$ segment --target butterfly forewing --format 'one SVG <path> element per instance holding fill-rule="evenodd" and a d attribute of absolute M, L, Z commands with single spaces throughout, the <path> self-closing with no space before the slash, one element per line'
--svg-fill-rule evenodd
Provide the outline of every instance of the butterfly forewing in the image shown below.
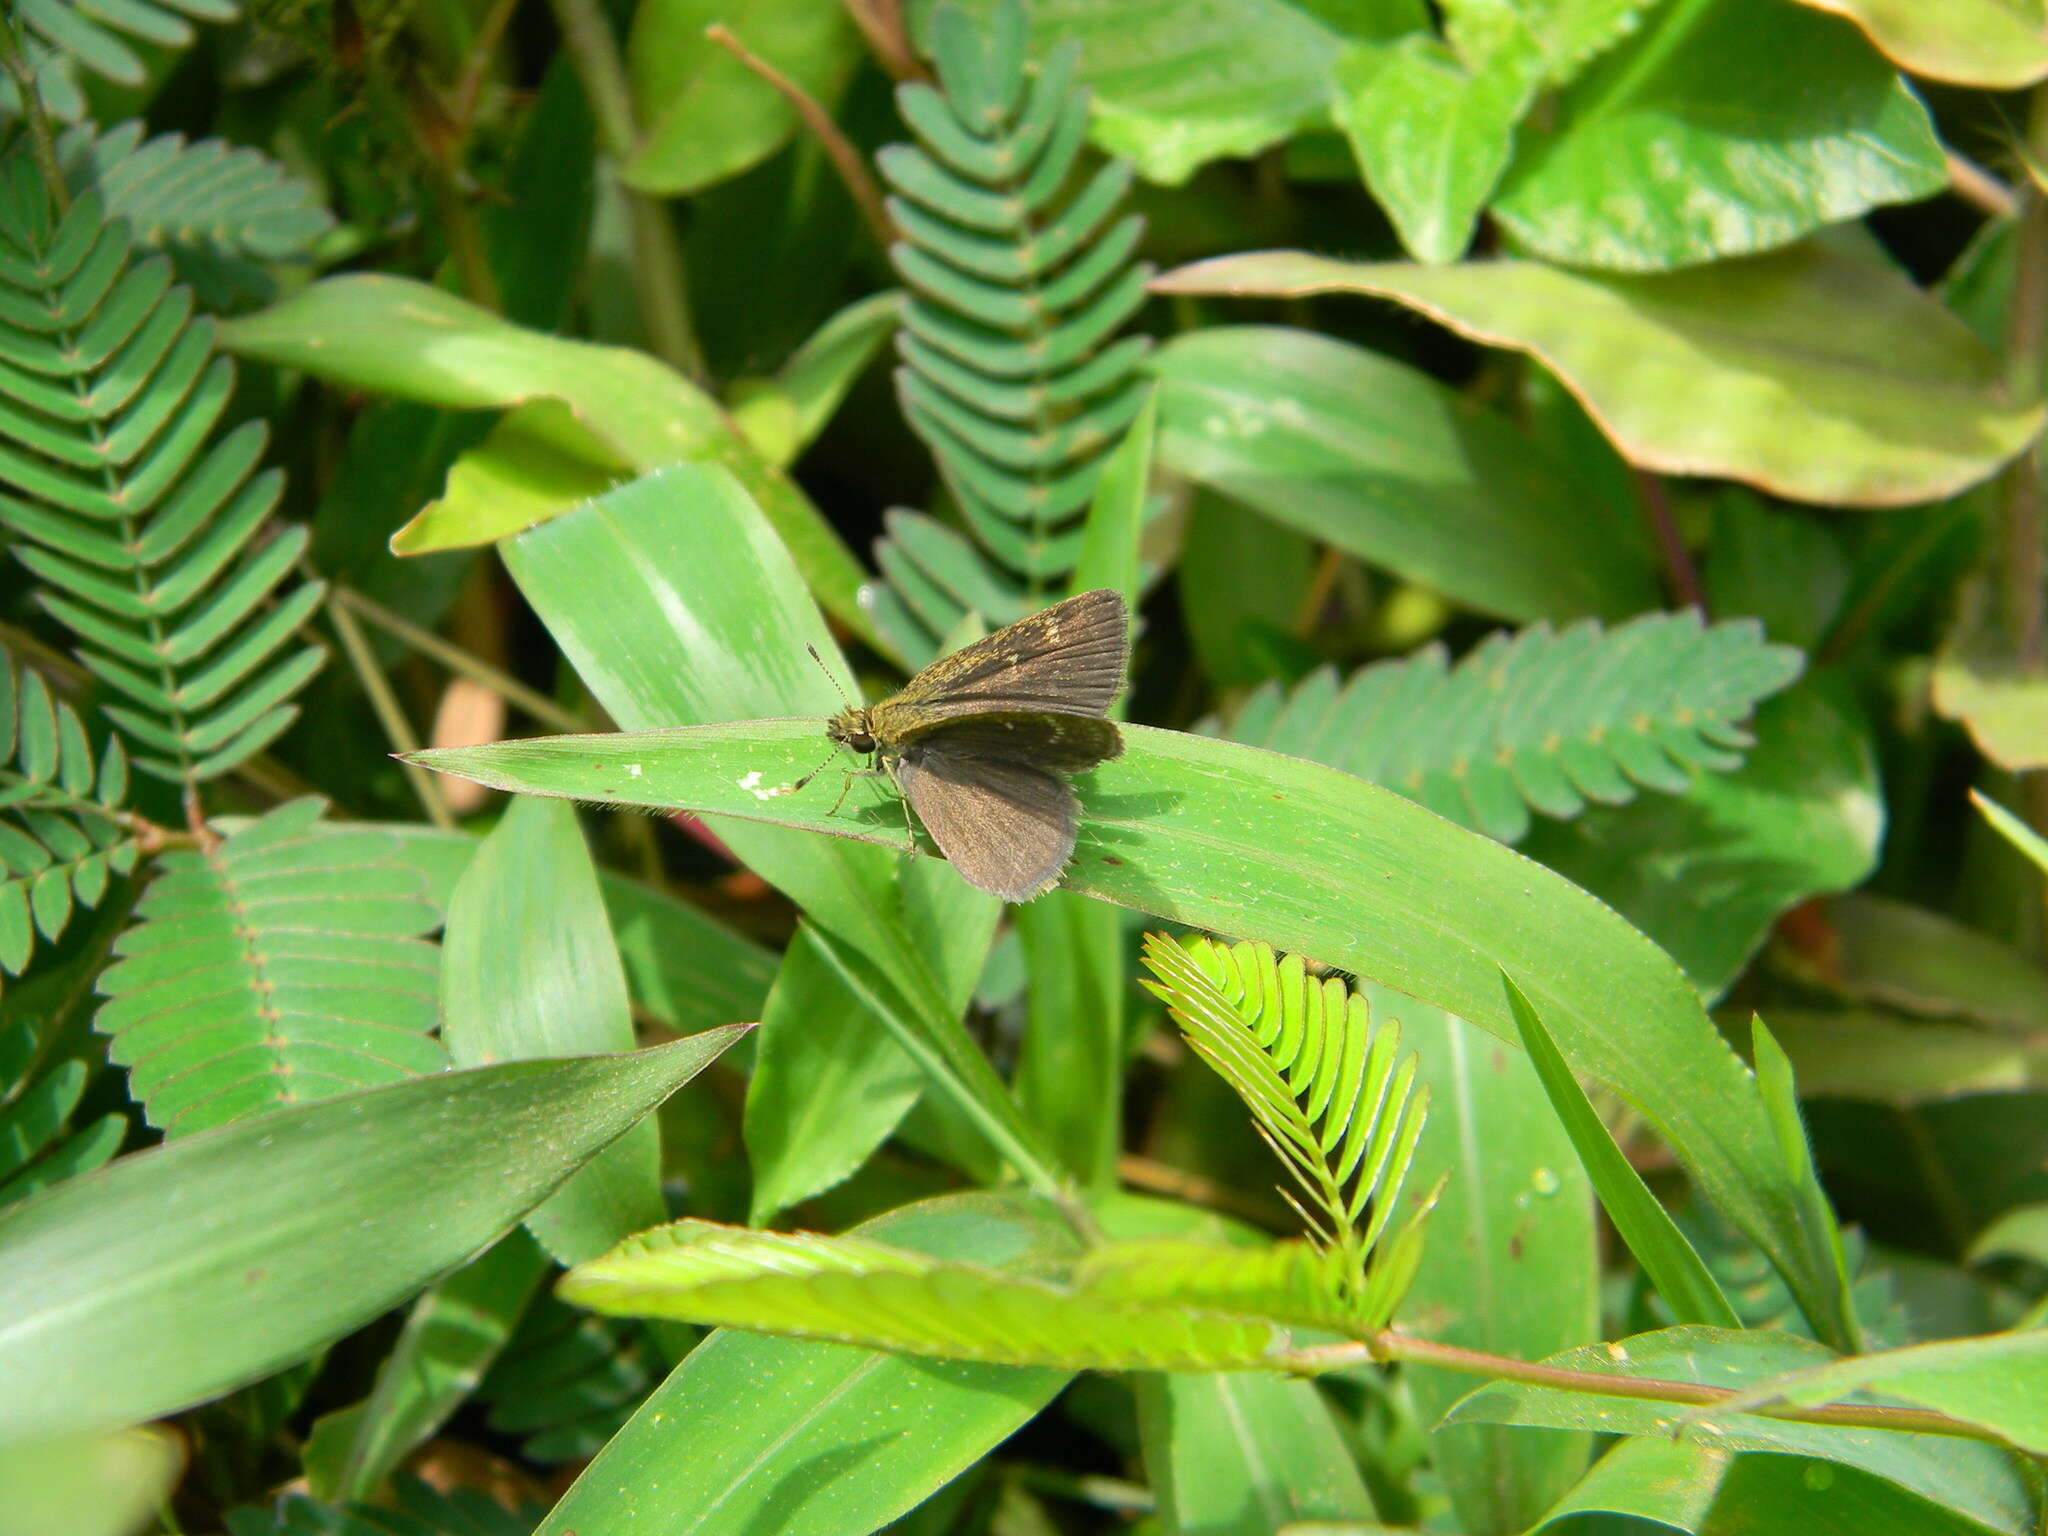
<path fill-rule="evenodd" d="M 938 719 L 1022 711 L 1101 716 L 1115 699 L 1122 683 L 1127 651 L 1127 612 L 1120 592 L 1099 589 L 1079 594 L 1009 626 L 931 664 L 908 681 L 902 690 L 870 711 L 878 717 L 899 709 L 922 726 Z M 877 718 L 878 734 L 888 733 L 891 722 Z"/>
<path fill-rule="evenodd" d="M 1051 771 L 947 750 L 930 753 L 913 746 L 895 767 L 898 785 L 939 849 L 973 886 L 1011 902 L 1026 902 L 1054 885 L 1072 852 L 1076 841 L 1077 807 L 1073 791 Z"/>
<path fill-rule="evenodd" d="M 1117 724 L 1105 718 L 1036 712 L 997 712 L 938 721 L 909 731 L 904 739 L 923 748 L 929 756 L 952 752 L 1067 773 L 1081 772 L 1122 754 L 1123 742 Z"/>

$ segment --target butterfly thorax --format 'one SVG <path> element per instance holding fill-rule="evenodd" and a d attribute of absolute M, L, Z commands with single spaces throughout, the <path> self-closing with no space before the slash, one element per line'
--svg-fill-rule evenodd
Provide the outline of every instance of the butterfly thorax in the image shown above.
<path fill-rule="evenodd" d="M 835 743 L 857 754 L 863 755 L 872 754 L 878 748 L 869 710 L 865 705 L 846 708 L 827 722 L 827 735 Z"/>

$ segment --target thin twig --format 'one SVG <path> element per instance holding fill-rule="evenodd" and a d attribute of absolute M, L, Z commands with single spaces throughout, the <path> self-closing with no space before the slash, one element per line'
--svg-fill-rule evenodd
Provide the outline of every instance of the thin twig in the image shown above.
<path fill-rule="evenodd" d="M 861 152 L 849 141 L 829 112 L 800 85 L 750 50 L 723 22 L 716 22 L 705 28 L 705 36 L 726 50 L 784 97 L 823 147 L 879 247 L 886 250 L 897 236 L 880 192 Z"/>
<path fill-rule="evenodd" d="M 585 733 L 603 728 L 597 723 L 566 708 L 466 650 L 399 615 L 364 594 L 337 583 L 331 587 L 331 596 L 364 620 L 451 670 L 481 685 L 536 720 L 566 732 Z"/>
<path fill-rule="evenodd" d="M 395 755 L 418 751 L 421 745 L 352 611 L 330 591 L 324 603 L 330 620 Z M 442 829 L 453 830 L 459 826 L 430 770 L 401 759 L 401 764 L 430 821 Z"/>
<path fill-rule="evenodd" d="M 875 57 L 892 79 L 902 82 L 927 78 L 927 73 L 911 48 L 903 21 L 900 0 L 843 0 L 844 8 L 862 33 Z"/>
<path fill-rule="evenodd" d="M 492 58 L 520 0 L 495 0 L 474 39 L 455 92 L 451 115 L 459 131 L 466 139 L 471 130 L 482 86 Z"/>
<path fill-rule="evenodd" d="M 2014 190 L 1988 171 L 1950 148 L 1945 154 L 1949 190 L 1958 198 L 1994 218 L 2010 217 L 2017 209 L 2018 200 Z"/>
<path fill-rule="evenodd" d="M 1136 1153 L 1119 1153 L 1117 1160 L 1117 1175 L 1126 1183 L 1139 1189 L 1217 1211 L 1268 1229 L 1274 1225 L 1275 1211 L 1221 1183 Z"/>
<path fill-rule="evenodd" d="M 1652 473 L 1638 469 L 1634 473 L 1644 513 L 1658 548 L 1671 594 L 1681 606 L 1698 607 L 1704 614 L 1706 605 L 1702 586 L 1678 528 L 1673 510 L 1661 479 Z"/>
<path fill-rule="evenodd" d="M 663 202 L 621 184 L 628 214 L 632 259 L 631 268 L 639 310 L 653 352 L 696 382 L 705 380 L 705 365 L 690 315 L 680 244 Z M 551 0 L 563 41 L 592 110 L 598 141 L 615 172 L 631 158 L 639 143 L 627 74 L 610 23 L 597 0 Z"/>
<path fill-rule="evenodd" d="M 54 136 L 46 109 L 38 90 L 33 69 L 5 11 L 0 11 L 0 66 L 14 84 L 29 137 L 32 154 L 56 211 L 60 216 L 69 211 L 71 199 L 56 153 Z"/>
<path fill-rule="evenodd" d="M 1308 639 L 1317 628 L 1343 567 L 1344 553 L 1331 546 L 1325 545 L 1295 613 L 1291 627 L 1292 634 L 1299 639 Z"/>
<path fill-rule="evenodd" d="M 1392 1360 L 1426 1364 L 1464 1373 L 1584 1393 L 1668 1403 L 1678 1406 L 1710 1407 L 1741 1395 L 1738 1391 L 1688 1382 L 1614 1375 L 1522 1361 L 1383 1329 L 1367 1338 L 1343 1344 L 1312 1346 L 1277 1358 L 1276 1362 L 1311 1371 L 1325 1371 L 1348 1364 Z M 1738 1410 L 1743 1413 L 1809 1424 L 1941 1435 L 2008 1446 L 2009 1442 L 1995 1431 L 1928 1410 L 1878 1405 L 1834 1404 L 1812 1407 L 1775 1403 Z"/>

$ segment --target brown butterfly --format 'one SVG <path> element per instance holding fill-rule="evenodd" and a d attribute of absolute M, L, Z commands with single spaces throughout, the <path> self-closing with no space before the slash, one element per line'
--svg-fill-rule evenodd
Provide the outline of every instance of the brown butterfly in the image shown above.
<path fill-rule="evenodd" d="M 890 697 L 874 705 L 849 707 L 826 722 L 832 742 L 881 765 L 867 772 L 888 772 L 942 853 L 971 885 L 1011 902 L 1029 901 L 1055 885 L 1075 846 L 1078 804 L 1064 777 L 1121 755 L 1123 738 L 1105 714 L 1121 688 L 1127 653 L 1128 609 L 1117 590 L 1097 589 L 1075 595 L 929 664 Z"/>

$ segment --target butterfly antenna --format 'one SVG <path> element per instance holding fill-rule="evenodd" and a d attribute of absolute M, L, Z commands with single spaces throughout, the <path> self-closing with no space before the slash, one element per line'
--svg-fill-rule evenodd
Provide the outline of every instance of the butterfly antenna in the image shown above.
<path fill-rule="evenodd" d="M 792 792 L 804 789 L 816 776 L 820 771 L 838 756 L 838 749 L 836 745 L 824 760 L 797 780 L 792 786 Z"/>
<path fill-rule="evenodd" d="M 824 673 L 849 709 L 853 704 L 836 677 L 825 663 L 814 645 L 807 643 L 806 650 Z"/>

